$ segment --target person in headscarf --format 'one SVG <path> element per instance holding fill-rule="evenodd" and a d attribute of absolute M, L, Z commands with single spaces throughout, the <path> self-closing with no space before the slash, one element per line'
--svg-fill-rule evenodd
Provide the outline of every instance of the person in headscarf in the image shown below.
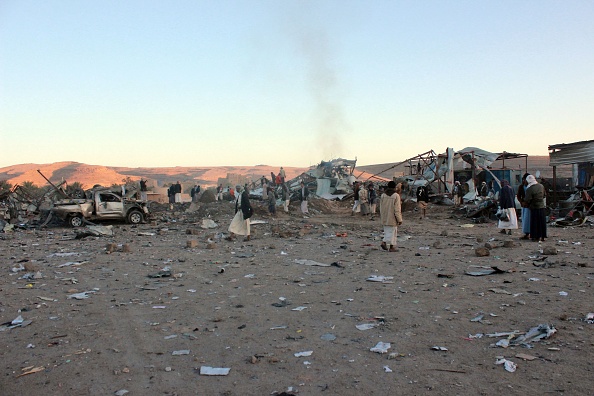
<path fill-rule="evenodd" d="M 545 196 L 545 189 L 543 185 L 538 183 L 536 179 L 533 175 L 528 175 L 526 179 L 527 185 L 526 193 L 524 199 L 530 210 L 530 237 L 532 241 L 537 241 L 544 242 L 547 235 Z"/>
<path fill-rule="evenodd" d="M 508 180 L 502 180 L 502 187 L 499 193 L 499 206 L 506 214 L 508 219 L 507 221 L 499 220 L 498 224 L 498 228 L 502 229 L 500 233 L 511 235 L 513 229 L 518 229 L 517 218 L 515 208 L 515 197 L 513 189 L 511 188 Z"/>
<path fill-rule="evenodd" d="M 249 191 L 247 187 L 243 188 L 239 185 L 236 186 L 237 196 L 235 206 L 235 215 L 228 229 L 231 234 L 228 238 L 230 240 L 234 239 L 234 235 L 245 235 L 244 241 L 250 241 L 250 217 L 252 216 L 253 212 L 249 199 Z"/>
<path fill-rule="evenodd" d="M 402 185 L 399 183 L 397 187 L 395 181 L 390 181 L 386 189 L 380 199 L 380 216 L 384 231 L 384 236 L 381 244 L 381 248 L 390 252 L 396 252 L 397 236 L 397 226 L 402 225 L 401 200 L 398 189 Z"/>
<path fill-rule="evenodd" d="M 525 200 L 525 195 L 527 188 L 527 184 L 526 179 L 529 173 L 525 173 L 522 178 L 522 184 L 518 188 L 516 196 L 522 207 L 521 214 L 522 228 L 522 232 L 525 234 L 520 239 L 528 240 L 530 237 L 530 210 Z"/>
<path fill-rule="evenodd" d="M 489 190 L 486 182 L 484 181 L 483 181 L 480 186 L 479 191 L 479 196 L 483 197 L 487 197 L 488 195 Z"/>

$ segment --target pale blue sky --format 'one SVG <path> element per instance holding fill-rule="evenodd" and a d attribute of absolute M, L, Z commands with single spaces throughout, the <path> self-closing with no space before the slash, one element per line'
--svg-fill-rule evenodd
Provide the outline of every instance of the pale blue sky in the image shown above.
<path fill-rule="evenodd" d="M 437 152 L 474 146 L 487 150 L 546 155 L 548 145 L 594 139 L 594 1 L 446 1 L 282 1 L 131 1 L 43 1 L 3 0 L 0 5 L 0 165 L 73 161 L 102 165 L 140 167 L 163 166 L 271 165 L 306 166 L 336 157 L 357 158 L 359 165 L 399 161 L 432 149 Z"/>

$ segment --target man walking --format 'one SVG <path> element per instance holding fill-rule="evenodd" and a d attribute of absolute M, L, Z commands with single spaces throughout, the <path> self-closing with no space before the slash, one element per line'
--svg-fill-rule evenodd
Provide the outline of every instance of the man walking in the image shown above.
<path fill-rule="evenodd" d="M 401 203 L 401 199 L 399 195 L 401 184 L 398 184 L 398 190 L 394 181 L 390 181 L 386 189 L 380 199 L 380 217 L 384 232 L 384 236 L 381 244 L 381 248 L 390 252 L 396 252 L 397 236 L 397 226 L 402 225 Z"/>

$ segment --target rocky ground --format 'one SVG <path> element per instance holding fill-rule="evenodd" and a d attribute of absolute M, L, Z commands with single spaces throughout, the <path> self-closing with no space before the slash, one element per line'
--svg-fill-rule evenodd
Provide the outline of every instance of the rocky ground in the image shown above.
<path fill-rule="evenodd" d="M 2 339 L 0 385 L 1 395 L 108 395 L 113 394 L 146 395 L 388 395 L 492 395 L 591 394 L 594 387 L 594 325 L 583 319 L 594 310 L 592 226 L 549 229 L 549 239 L 542 245 L 498 233 L 495 223 L 474 224 L 448 207 L 431 206 L 428 219 L 420 221 L 416 212 L 407 210 L 399 234 L 399 251 L 391 254 L 380 249 L 380 221 L 351 215 L 348 203 L 312 201 L 312 218 L 299 217 L 297 204 L 291 206 L 292 213 L 270 218 L 260 206 L 254 218 L 267 223 L 252 225 L 253 239 L 248 242 L 223 240 L 233 213 L 231 203 L 155 207 L 155 221 L 137 227 L 114 223 L 114 236 L 75 239 L 73 229 L 60 227 L 0 234 L 0 257 L 4 274 L 0 282 L 0 335 Z M 540 324 L 548 325 L 550 336 L 537 341 L 517 339 L 523 333 Z M 229 368 L 228 375 L 210 376 L 199 374 L 202 367 Z M 488 270 L 495 265 L 499 270 L 490 275 L 472 276 L 464 273 Z M 391 344 L 385 354 L 370 351 L 381 342 Z M 490 245 L 489 256 L 477 257 L 475 249 Z M 201 229 L 203 218 L 219 224 L 213 229 Z M 508 360 L 509 372 L 496 362 L 500 356 Z M 489 334 L 517 332 L 510 336 Z"/>

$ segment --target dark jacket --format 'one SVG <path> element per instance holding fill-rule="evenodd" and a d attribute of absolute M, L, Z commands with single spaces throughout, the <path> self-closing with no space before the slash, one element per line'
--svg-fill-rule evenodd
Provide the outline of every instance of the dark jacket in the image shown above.
<path fill-rule="evenodd" d="M 545 208 L 544 197 L 545 199 L 545 187 L 541 184 L 536 184 L 531 186 L 526 190 L 525 201 L 527 205 L 530 209 L 540 209 Z"/>
<path fill-rule="evenodd" d="M 429 198 L 428 189 L 426 186 L 421 186 L 417 188 L 417 201 L 428 202 L 429 202 Z"/>
<path fill-rule="evenodd" d="M 241 194 L 241 195 L 240 199 L 236 201 L 235 212 L 237 212 L 240 208 L 242 212 L 244 219 L 247 219 L 251 217 L 253 213 L 253 209 L 252 208 L 249 200 L 249 196 L 246 190 L 244 190 Z"/>
<path fill-rule="evenodd" d="M 300 201 L 302 201 L 307 200 L 307 199 L 309 195 L 309 191 L 306 185 L 299 189 L 299 195 Z"/>
<path fill-rule="evenodd" d="M 512 188 L 508 185 L 501 187 L 501 189 L 499 195 L 499 206 L 504 209 L 515 208 L 515 201 L 514 192 Z"/>

